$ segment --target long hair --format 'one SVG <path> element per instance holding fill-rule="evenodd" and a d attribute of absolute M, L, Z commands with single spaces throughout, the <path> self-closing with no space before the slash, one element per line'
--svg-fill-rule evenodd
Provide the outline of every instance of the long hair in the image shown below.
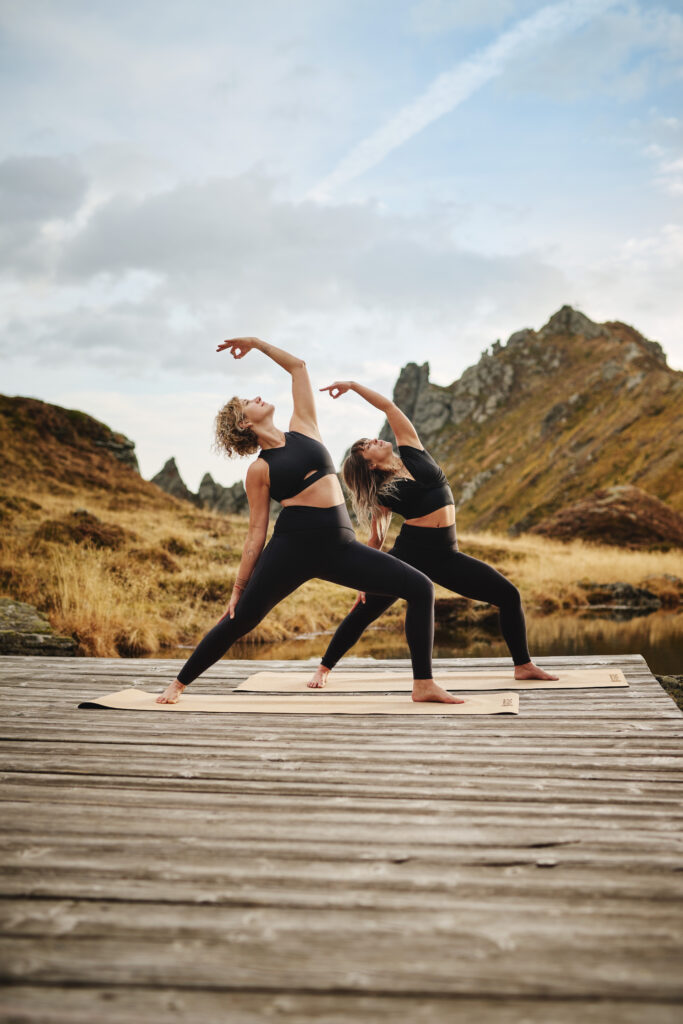
<path fill-rule="evenodd" d="M 378 468 L 371 469 L 362 454 L 363 447 L 368 439 L 362 438 L 353 444 L 342 466 L 342 475 L 345 483 L 350 492 L 354 511 L 360 525 L 368 527 L 374 515 L 381 516 L 382 497 L 388 497 L 396 492 L 396 477 L 401 463 L 396 459 L 396 465 L 386 470 Z"/>

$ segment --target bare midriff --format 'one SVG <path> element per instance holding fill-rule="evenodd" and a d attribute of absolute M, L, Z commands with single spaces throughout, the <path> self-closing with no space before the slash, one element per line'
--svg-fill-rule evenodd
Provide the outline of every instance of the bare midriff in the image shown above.
<path fill-rule="evenodd" d="M 420 517 L 405 520 L 405 524 L 413 526 L 438 528 L 439 527 L 452 526 L 455 522 L 455 508 L 453 504 L 449 504 Z"/>
<path fill-rule="evenodd" d="M 282 500 L 281 505 L 285 507 L 294 505 L 321 508 L 327 508 L 336 506 L 344 502 L 344 496 L 338 479 L 335 475 L 331 474 L 317 480 L 294 496 L 290 498 Z"/>

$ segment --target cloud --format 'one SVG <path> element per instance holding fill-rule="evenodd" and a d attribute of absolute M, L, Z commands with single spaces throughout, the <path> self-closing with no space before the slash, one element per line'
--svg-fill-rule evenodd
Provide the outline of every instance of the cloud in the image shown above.
<path fill-rule="evenodd" d="M 43 272 L 48 267 L 52 245 L 52 237 L 48 229 L 57 221 L 68 219 L 77 211 L 85 196 L 87 185 L 86 177 L 75 159 L 40 156 L 12 156 L 0 161 L 0 266 L 20 272 Z"/>
<path fill-rule="evenodd" d="M 0 218 L 5 222 L 35 223 L 69 216 L 77 210 L 84 197 L 86 189 L 86 178 L 75 159 L 40 156 L 13 156 L 0 161 Z"/>
<path fill-rule="evenodd" d="M 355 303 L 366 306 L 391 306 L 396 309 L 431 307 L 452 312 L 456 305 L 498 285 L 516 287 L 533 264 L 533 272 L 547 281 L 551 271 L 534 254 L 518 257 L 488 257 L 459 249 L 446 230 L 439 230 L 428 216 L 401 217 L 383 212 L 374 204 L 344 204 L 326 207 L 310 202 L 295 203 L 276 197 L 274 182 L 261 176 L 241 176 L 183 185 L 159 194 L 138 199 L 120 197 L 102 205 L 78 234 L 65 243 L 59 271 L 69 281 L 141 271 L 158 275 L 182 301 L 218 303 L 247 318 L 266 305 L 276 312 L 325 311 Z M 152 296 L 157 303 L 163 290 Z"/>
<path fill-rule="evenodd" d="M 541 292 L 550 303 L 562 304 L 566 291 L 565 276 L 534 251 L 503 255 L 483 255 L 458 247 L 447 224 L 435 223 L 431 214 L 401 217 L 381 210 L 375 203 L 327 206 L 278 198 L 274 181 L 258 175 L 236 177 L 184 184 L 153 195 L 112 197 L 84 217 L 81 210 L 62 237 L 41 242 L 49 252 L 51 272 L 37 288 L 30 273 L 22 280 L 15 268 L 12 287 L 6 286 L 4 349 L 8 356 L 16 345 L 39 356 L 44 366 L 77 365 L 85 359 L 94 367 L 131 379 L 164 370 L 197 376 L 213 373 L 213 344 L 227 335 L 257 334 L 314 352 L 319 348 L 373 355 L 381 363 L 414 357 L 415 338 L 445 353 L 445 372 L 455 373 L 462 354 L 460 341 L 454 343 L 454 323 L 466 349 L 474 342 L 467 325 L 480 322 L 482 309 L 504 311 L 514 324 Z"/>
<path fill-rule="evenodd" d="M 680 55 L 683 50 L 683 14 L 659 5 L 652 6 L 625 0 L 585 24 L 581 32 L 560 40 L 551 40 L 522 63 L 515 64 L 505 79 L 506 94 L 524 92 L 572 101 L 597 96 L 614 98 L 620 103 L 637 100 L 651 91 L 681 77 Z"/>
<path fill-rule="evenodd" d="M 547 44 L 570 33 L 613 4 L 617 0 L 564 0 L 564 2 L 548 5 L 508 29 L 492 43 L 449 71 L 438 76 L 424 93 L 401 110 L 371 135 L 356 145 L 331 173 L 312 189 L 309 196 L 323 201 L 329 194 L 383 161 L 390 152 L 410 139 L 431 123 L 454 109 L 485 84 L 502 73 L 511 61 L 527 53 L 540 43 Z"/>

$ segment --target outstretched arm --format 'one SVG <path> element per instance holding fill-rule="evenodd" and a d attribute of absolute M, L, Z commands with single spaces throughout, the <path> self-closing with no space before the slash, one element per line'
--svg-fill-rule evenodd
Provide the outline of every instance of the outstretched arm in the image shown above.
<path fill-rule="evenodd" d="M 292 391 L 294 411 L 290 425 L 292 429 L 319 436 L 314 396 L 305 362 L 301 359 L 271 344 L 256 338 L 247 337 L 230 339 L 217 346 L 217 352 L 229 350 L 235 359 L 239 359 L 256 348 L 292 375 Z"/>
<path fill-rule="evenodd" d="M 398 445 L 406 445 L 420 449 L 424 448 L 411 421 L 398 407 L 394 402 L 377 392 L 354 381 L 338 381 L 320 391 L 328 391 L 332 397 L 336 399 L 350 390 L 356 393 L 376 408 L 385 413 L 389 424 L 395 436 Z"/>

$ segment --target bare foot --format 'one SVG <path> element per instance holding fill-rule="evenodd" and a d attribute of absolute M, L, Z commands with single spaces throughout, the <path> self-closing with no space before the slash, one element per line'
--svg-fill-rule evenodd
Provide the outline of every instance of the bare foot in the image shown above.
<path fill-rule="evenodd" d="M 550 674 L 533 664 L 532 661 L 520 666 L 515 666 L 514 673 L 514 678 L 518 680 L 530 679 L 549 680 L 558 680 L 560 676 Z"/>
<path fill-rule="evenodd" d="M 310 688 L 321 688 L 325 686 L 327 677 L 331 671 L 321 664 L 317 669 L 312 679 L 306 684 Z"/>
<path fill-rule="evenodd" d="M 156 699 L 156 703 L 167 704 L 174 704 L 178 702 L 178 698 L 185 688 L 185 686 L 176 679 L 176 680 L 169 685 Z"/>
<path fill-rule="evenodd" d="M 425 680 L 414 680 L 413 685 L 412 700 L 416 702 L 438 702 L 460 704 L 466 703 L 465 701 L 454 697 L 431 679 Z"/>

